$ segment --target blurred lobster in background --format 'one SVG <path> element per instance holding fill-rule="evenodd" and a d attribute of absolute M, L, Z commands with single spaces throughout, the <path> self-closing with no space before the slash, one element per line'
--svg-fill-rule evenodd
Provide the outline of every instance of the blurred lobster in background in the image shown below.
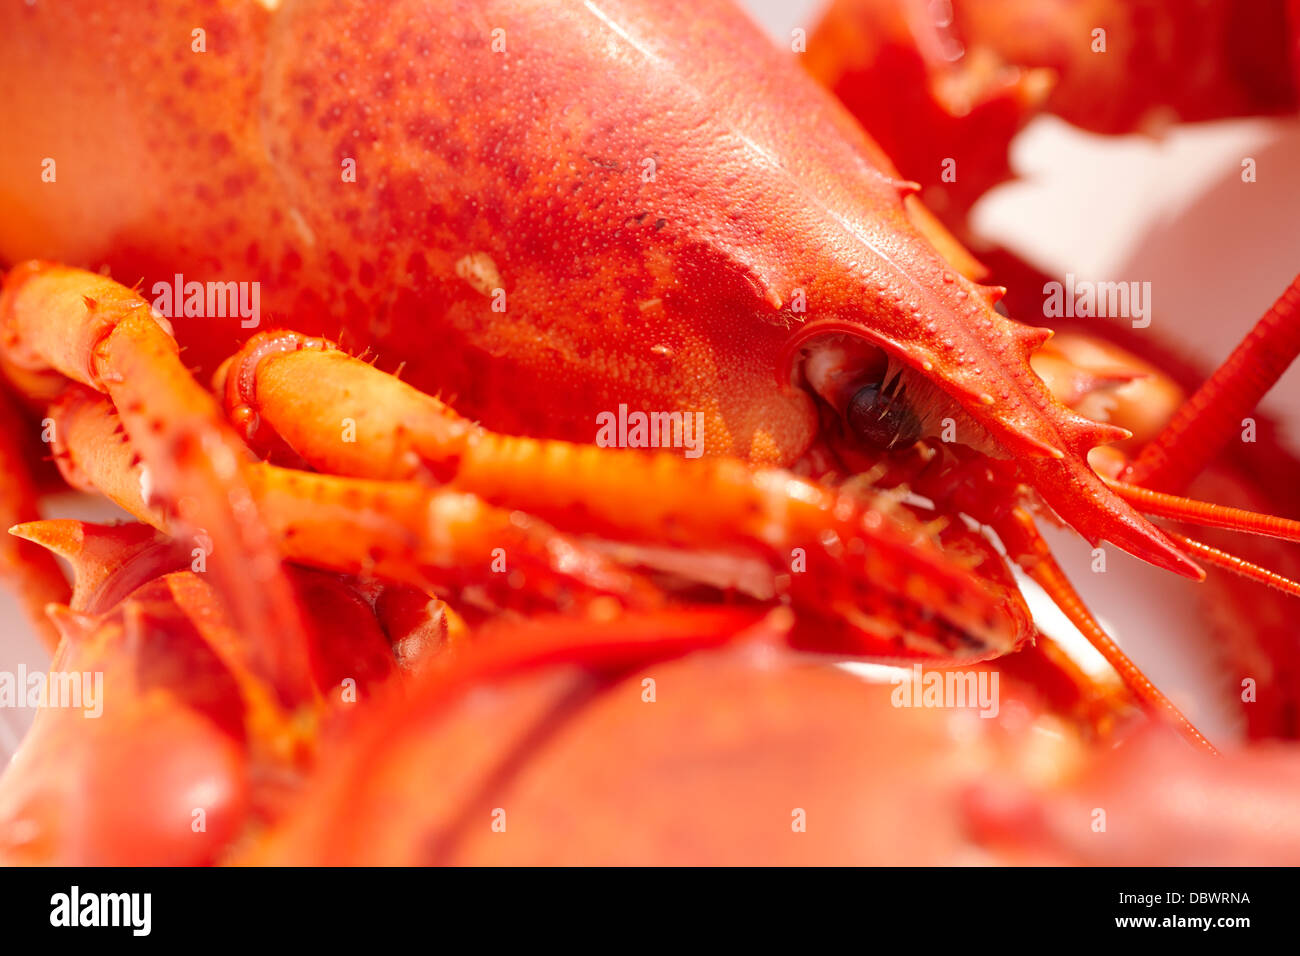
<path fill-rule="evenodd" d="M 859 119 L 897 167 L 920 184 L 927 207 L 964 235 L 969 208 L 992 186 L 1011 176 L 1008 153 L 1013 137 L 1035 116 L 1051 113 L 1082 129 L 1105 134 L 1160 131 L 1173 124 L 1244 116 L 1293 114 L 1297 107 L 1296 16 L 1299 9 L 1293 0 L 1266 0 L 1245 4 L 1224 0 L 1171 3 L 1164 0 L 1046 0 L 834 0 L 808 42 L 804 64 Z"/>
<path fill-rule="evenodd" d="M 0 118 L 12 141 L 0 157 L 0 354 L 20 422 L 47 438 L 64 481 L 117 502 L 138 524 L 41 520 L 21 424 L 7 434 L 3 514 L 16 528 L 6 564 L 56 651 L 52 674 L 100 675 L 102 715 L 46 707 L 0 782 L 0 858 L 10 862 L 1158 862 L 1296 859 L 1300 837 L 1286 816 L 1300 767 L 1287 744 L 1221 756 L 1107 636 L 1065 578 L 1035 526 L 1053 520 L 1189 579 L 1229 571 L 1295 595 L 1291 579 L 1153 524 L 1143 514 L 1297 541 L 1300 522 L 1178 497 L 1300 348 L 1296 282 L 1194 398 L 1136 354 L 1012 321 L 996 307 L 1003 290 L 974 282 L 985 273 L 842 107 L 725 1 L 679 11 L 645 0 L 348 3 L 303 1 L 96 8 L 90 3 L 7 7 L 0 36 Z M 847 658 L 952 666 L 997 691 L 996 717 L 898 705 L 895 691 L 830 666 Z M 1091 675 L 1036 630 L 1010 566 L 1035 579 L 1115 669 Z M 1273 720 L 1258 736 L 1294 736 L 1294 663 L 1245 623 L 1235 659 L 1270 655 Z M 1110 423 L 1074 408 L 1124 386 Z M 822 56 L 859 57 L 858 41 L 829 33 Z M 1159 796 L 1172 781 L 1196 795 L 1175 814 Z M 915 82 L 882 56 L 877 89 Z M 1295 90 L 1284 55 L 1267 90 Z M 70 595 L 49 552 L 73 566 Z M 1095 807 L 1115 821 L 1097 840 Z M 1228 96 L 1224 112 L 1257 108 Z"/>

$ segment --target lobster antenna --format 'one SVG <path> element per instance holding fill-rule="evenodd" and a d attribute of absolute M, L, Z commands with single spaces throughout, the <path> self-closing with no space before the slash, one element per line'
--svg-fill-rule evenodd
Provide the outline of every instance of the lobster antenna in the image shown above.
<path fill-rule="evenodd" d="M 1300 278 L 1299 274 L 1223 363 L 1178 410 L 1159 436 L 1145 447 L 1123 476 L 1128 482 L 1175 491 L 1180 490 L 1214 458 L 1240 426 L 1242 416 L 1247 415 L 1300 354 Z"/>
<path fill-rule="evenodd" d="M 1207 527 L 1214 527 L 1300 542 L 1300 521 L 1209 503 L 1161 492 L 1120 481 L 1102 479 L 1116 494 L 1144 514 Z"/>
<path fill-rule="evenodd" d="M 1102 628 L 1073 587 L 1055 559 L 1029 513 L 1018 507 L 993 525 L 1008 552 L 1034 581 L 1040 585 L 1057 606 L 1115 670 L 1143 707 L 1174 725 L 1190 743 L 1206 752 L 1217 756 L 1217 751 L 1210 742 L 1191 722 L 1151 681 Z"/>
<path fill-rule="evenodd" d="M 1263 584 L 1290 595 L 1300 597 L 1300 583 L 1261 566 L 1202 542 L 1165 529 L 1168 536 L 1187 550 L 1200 558 L 1207 564 L 1220 568 L 1257 583 Z"/>

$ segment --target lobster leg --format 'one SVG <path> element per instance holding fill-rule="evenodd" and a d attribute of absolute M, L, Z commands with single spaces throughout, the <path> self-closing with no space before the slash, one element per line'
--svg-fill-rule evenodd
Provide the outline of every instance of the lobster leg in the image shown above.
<path fill-rule="evenodd" d="M 505 507 L 522 509 L 562 528 L 652 547 L 717 549 L 731 563 L 738 553 L 763 560 L 771 589 L 785 588 L 806 615 L 833 615 L 820 623 L 819 648 L 876 657 L 912 656 L 917 653 L 967 660 L 998 655 L 1022 643 L 1030 635 L 1028 615 L 1014 588 L 970 579 L 970 565 L 945 557 L 925 527 L 890 499 L 877 495 L 864 504 L 776 469 L 760 469 L 732 459 L 689 460 L 667 453 L 646 455 L 579 444 L 498 435 L 472 425 L 444 404 L 322 341 L 279 331 L 255 336 L 218 376 L 229 413 L 256 447 L 283 442 L 314 467 L 324 471 L 386 479 L 431 477 Z"/>
<path fill-rule="evenodd" d="M 655 604 L 657 591 L 644 580 L 574 542 L 566 541 L 541 523 L 487 505 L 470 495 L 430 488 L 419 482 L 386 482 L 325 476 L 252 462 L 243 469 L 249 493 L 264 521 L 271 544 L 288 560 L 325 569 L 401 581 L 425 589 L 437 583 L 478 587 L 492 606 L 520 607 L 540 592 L 548 607 L 562 607 L 580 597 L 614 596 L 631 605 Z M 58 461 L 70 483 L 100 491 L 132 514 L 162 530 L 172 531 L 168 515 L 142 493 L 142 469 L 110 403 L 84 389 L 71 389 L 52 411 L 59 432 Z M 494 548 L 506 549 L 513 563 L 500 574 L 489 573 Z M 519 567 L 528 578 L 529 589 L 523 590 L 510 569 Z"/>
<path fill-rule="evenodd" d="M 490 435 L 474 427 L 441 402 L 332 348 L 327 342 L 290 333 L 257 336 L 225 367 L 224 396 L 232 419 L 245 427 L 251 443 L 283 441 L 317 468 L 395 478 L 427 472 L 493 498 L 535 511 L 562 502 L 585 509 L 582 518 L 605 533 L 617 526 L 623 534 L 655 535 L 679 512 L 656 513 L 653 502 L 632 504 L 619 492 L 624 488 L 682 489 L 694 497 L 696 485 L 674 459 L 621 455 L 614 461 L 597 449 Z M 1194 743 L 1211 750 L 1209 743 L 1106 635 L 1076 597 L 1067 601 L 1058 588 L 1052 591 L 1087 635 L 1093 638 L 1136 696 L 1147 708 L 1171 719 Z M 720 544 L 719 533 L 735 533 L 753 521 L 743 510 L 727 515 L 727 500 L 754 501 L 753 490 L 717 482 L 706 499 L 710 512 L 698 514 L 689 530 L 691 538 Z M 526 471 L 517 465 L 527 460 L 544 462 L 527 469 L 537 483 L 520 489 L 509 477 Z M 364 441 L 346 442 L 336 437 L 344 423 L 351 421 Z M 842 612 L 865 631 L 872 626 L 845 607 Z M 657 468 L 659 473 L 638 478 L 637 468 Z M 596 484 L 582 484 L 582 475 L 594 476 Z M 1044 574 L 1048 565 L 1039 563 L 1034 576 Z M 753 473 L 743 470 L 736 478 L 746 481 Z M 760 513 L 770 515 L 778 509 L 766 507 Z M 708 521 L 720 515 L 722 525 Z M 877 569 L 874 578 L 888 578 Z M 774 518 L 764 523 L 781 527 Z M 792 506 L 781 507 L 791 517 Z M 536 479 L 549 474 L 551 482 Z"/>
<path fill-rule="evenodd" d="M 215 571 L 241 630 L 259 649 L 262 668 L 287 700 L 303 700 L 309 693 L 306 640 L 295 600 L 241 474 L 246 452 L 224 422 L 210 395 L 195 382 L 180 360 L 175 338 L 141 297 L 110 279 L 88 272 L 41 263 L 28 263 L 10 271 L 0 295 L 0 332 L 6 361 L 24 370 L 54 369 L 73 381 L 109 396 L 148 471 L 151 499 L 155 493 L 178 513 L 181 525 L 212 538 Z"/>

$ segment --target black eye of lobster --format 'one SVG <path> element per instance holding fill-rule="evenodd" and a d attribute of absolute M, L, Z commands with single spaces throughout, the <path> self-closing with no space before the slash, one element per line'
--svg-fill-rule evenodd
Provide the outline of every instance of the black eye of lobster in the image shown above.
<path fill-rule="evenodd" d="M 855 436 L 866 444 L 886 449 L 911 446 L 921 437 L 921 422 L 903 397 L 898 375 L 887 385 L 882 382 L 865 385 L 854 393 L 845 410 L 845 420 Z"/>

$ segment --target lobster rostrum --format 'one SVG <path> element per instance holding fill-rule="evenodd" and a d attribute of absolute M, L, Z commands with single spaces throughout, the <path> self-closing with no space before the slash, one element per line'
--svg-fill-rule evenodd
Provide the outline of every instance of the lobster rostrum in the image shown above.
<path fill-rule="evenodd" d="M 9 383 L 53 424 L 55 462 L 69 484 L 107 495 L 149 528 L 38 521 L 29 482 L 6 499 L 17 536 L 60 553 L 77 571 L 68 607 L 52 612 L 63 659 L 101 660 L 121 698 L 148 697 L 170 720 L 148 721 L 128 703 L 105 729 L 119 747 L 76 746 L 78 719 L 46 711 L 0 788 L 7 857 L 114 860 L 140 829 L 143 858 L 200 862 L 262 852 L 302 858 L 292 831 L 379 799 L 426 746 L 452 760 L 466 748 L 444 721 L 469 687 L 526 684 L 514 730 L 580 708 L 592 685 L 556 697 L 548 668 L 576 667 L 603 688 L 647 664 L 730 642 L 874 658 L 970 662 L 1012 654 L 1035 705 L 1066 712 L 1080 741 L 1115 730 L 1124 697 L 1040 641 L 1003 558 L 962 516 L 994 528 L 1008 555 L 1040 582 L 1115 666 L 1137 700 L 1208 744 L 1108 638 L 1070 588 L 1033 525 L 1036 509 L 1176 574 L 1202 576 L 1193 556 L 1234 563 L 1155 527 L 1140 511 L 1296 539 L 1300 525 L 1143 490 L 1121 457 L 1099 476 L 1089 452 L 1132 433 L 1079 415 L 1064 403 L 1103 385 L 1073 373 L 1049 385 L 1030 364 L 1050 335 L 999 313 L 1000 290 L 973 282 L 976 266 L 846 112 L 726 2 L 699 4 L 687 19 L 644 0 L 349 3 L 323 1 L 133 10 L 108 19 L 87 3 L 6 12 L 0 107 L 15 144 L 1 159 L 0 255 L 13 265 L 0 296 L 0 346 Z M 69 778 L 120 780 L 138 739 L 158 763 L 197 725 L 208 738 L 159 793 L 172 807 L 141 820 L 87 805 Z M 596 447 L 597 417 L 621 407 L 700 416 L 706 459 Z M 157 297 L 192 283 L 254 283 L 269 328 L 253 333 L 234 316 L 190 315 L 174 295 L 164 317 Z M 1294 285 L 1243 349 L 1294 354 Z M 446 800 L 411 817 L 439 832 L 420 859 L 450 860 L 464 803 Z M 1205 402 L 1193 402 L 1151 446 L 1195 468 L 1188 433 L 1206 424 Z M 205 783 L 221 824 L 200 842 L 176 831 Z M 506 747 L 473 762 L 475 800 L 521 758 Z M 1266 383 L 1239 388 L 1241 359 L 1207 384 L 1234 411 Z M 347 782 L 369 760 L 389 769 L 363 796 Z M 30 560 L 22 572 L 57 594 L 53 568 Z M 54 746 L 77 755 L 72 768 L 52 769 L 40 756 Z M 428 737 L 385 735 L 408 716 Z M 83 833 L 58 832 L 68 815 L 87 821 Z M 104 95 L 112 73 L 129 95 Z"/>

